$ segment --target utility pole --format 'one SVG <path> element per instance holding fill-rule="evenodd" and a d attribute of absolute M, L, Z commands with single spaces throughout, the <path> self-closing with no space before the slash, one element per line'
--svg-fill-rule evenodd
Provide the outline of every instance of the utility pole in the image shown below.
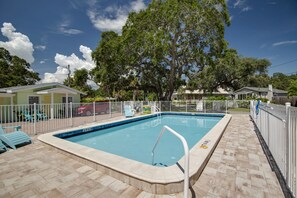
<path fill-rule="evenodd" d="M 68 85 L 70 88 L 70 73 L 71 75 L 70 65 L 67 66 L 68 72 Z"/>

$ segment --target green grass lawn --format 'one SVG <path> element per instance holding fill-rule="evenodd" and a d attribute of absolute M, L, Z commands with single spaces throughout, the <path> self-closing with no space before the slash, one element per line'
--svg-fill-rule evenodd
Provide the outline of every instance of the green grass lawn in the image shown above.
<path fill-rule="evenodd" d="M 229 111 L 233 112 L 231 111 L 238 112 L 248 112 L 251 110 L 247 108 L 232 108 L 227 110 Z"/>

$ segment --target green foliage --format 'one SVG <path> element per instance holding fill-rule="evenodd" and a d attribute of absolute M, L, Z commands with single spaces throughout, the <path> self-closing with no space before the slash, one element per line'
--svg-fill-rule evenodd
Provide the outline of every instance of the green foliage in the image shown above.
<path fill-rule="evenodd" d="M 144 105 L 143 108 L 143 114 L 151 114 L 151 106 L 147 105 Z"/>
<path fill-rule="evenodd" d="M 219 100 L 229 100 L 224 96 L 212 96 L 208 97 L 204 100 L 216 100 L 214 101 Z"/>
<path fill-rule="evenodd" d="M 157 101 L 158 99 L 156 93 L 152 92 L 150 93 L 148 93 L 147 97 L 148 101 Z"/>
<path fill-rule="evenodd" d="M 103 102 L 107 101 L 106 98 L 100 97 L 96 96 L 98 97 L 89 97 L 83 98 L 82 97 L 81 102 L 87 103 L 96 102 Z"/>
<path fill-rule="evenodd" d="M 289 96 L 297 96 L 297 80 L 293 80 L 290 85 L 288 90 Z"/>
<path fill-rule="evenodd" d="M 115 94 L 117 90 L 118 91 L 127 87 L 129 75 L 129 71 L 128 68 L 124 67 L 122 63 L 121 63 L 125 56 L 124 54 L 120 52 L 121 48 L 121 42 L 120 37 L 114 32 L 103 32 L 101 36 L 101 40 L 96 50 L 91 54 L 97 66 L 91 71 L 91 75 L 94 77 L 94 81 L 100 84 L 100 88 L 107 93 L 109 97 L 112 97 L 113 91 Z"/>
<path fill-rule="evenodd" d="M 186 0 L 182 1 L 176 0 L 153 0 L 148 6 L 148 8 L 138 13 L 130 13 L 126 24 L 123 28 L 122 35 L 119 36 L 112 32 L 106 32 L 102 34 L 102 38 L 96 50 L 93 54 L 96 63 L 96 67 L 92 72 L 95 77 L 95 82 L 100 82 L 102 86 L 110 95 L 116 91 L 121 89 L 130 90 L 137 90 L 141 89 L 156 93 L 159 100 L 171 100 L 172 93 L 186 82 L 181 78 L 202 70 L 206 65 L 210 65 L 221 53 L 226 48 L 227 43 L 224 39 L 224 31 L 225 25 L 229 25 L 229 16 L 225 1 L 220 0 L 194 1 Z"/>
<path fill-rule="evenodd" d="M 227 89 L 236 90 L 245 86 L 249 86 L 249 82 L 254 81 L 254 85 L 259 85 L 258 76 L 264 79 L 268 77 L 264 73 L 267 72 L 267 68 L 270 64 L 269 60 L 263 59 L 247 58 L 239 56 L 235 49 L 228 49 L 223 52 L 222 56 L 217 59 L 211 64 L 202 71 L 191 76 L 189 86 L 193 88 L 197 88 L 205 90 L 212 92 L 219 88 L 219 87 Z M 257 72 L 261 75 L 256 75 Z M 267 83 L 266 81 L 263 83 Z"/>
<path fill-rule="evenodd" d="M 24 60 L 16 56 L 11 56 L 9 52 L 5 49 L 0 47 L 0 88 L 2 88 L 14 86 L 31 85 L 36 83 L 36 82 L 40 80 L 39 75 L 38 73 L 31 70 L 30 66 L 31 65 Z"/>
<path fill-rule="evenodd" d="M 259 100 L 265 103 L 267 103 L 267 101 L 270 101 L 266 98 L 258 98 L 255 100 Z"/>
<path fill-rule="evenodd" d="M 108 93 L 101 88 L 100 88 L 96 90 L 94 90 L 94 96 L 101 97 L 106 98 L 104 97 L 109 97 Z"/>
<path fill-rule="evenodd" d="M 85 69 L 79 69 L 81 70 L 76 70 L 73 77 L 69 79 L 68 78 L 64 80 L 64 85 L 66 85 L 81 91 L 87 94 L 87 98 L 89 96 L 94 96 L 94 92 L 91 87 L 87 84 L 87 80 L 89 79 L 89 74 L 87 70 Z"/>
<path fill-rule="evenodd" d="M 238 107 L 240 108 L 244 108 L 249 109 L 250 107 L 250 101 L 248 100 L 244 100 L 242 101 L 237 101 Z"/>
<path fill-rule="evenodd" d="M 133 91 L 131 90 L 127 91 L 123 90 L 121 90 L 117 92 L 116 95 L 115 95 L 118 100 L 124 101 L 128 101 L 132 100 L 133 96 Z"/>
<path fill-rule="evenodd" d="M 124 90 L 120 90 L 115 93 L 113 93 L 114 97 L 118 100 L 123 101 L 129 101 L 133 100 L 134 101 L 139 100 L 137 101 L 141 100 L 144 100 L 144 92 L 141 90 L 127 90 L 129 91 Z"/>
<path fill-rule="evenodd" d="M 270 83 L 272 84 L 273 88 L 275 88 L 283 90 L 288 90 L 290 84 L 292 80 L 296 79 L 296 75 L 294 75 L 288 76 L 282 73 L 274 73 L 272 77 L 271 76 L 271 81 Z"/>
<path fill-rule="evenodd" d="M 256 100 L 258 99 L 254 96 L 248 96 L 244 99 L 247 100 Z"/>
<path fill-rule="evenodd" d="M 255 74 L 257 75 L 250 76 L 247 80 L 247 84 L 243 86 L 258 87 L 268 87 L 269 84 L 271 84 L 271 78 L 267 75 L 269 74 Z"/>

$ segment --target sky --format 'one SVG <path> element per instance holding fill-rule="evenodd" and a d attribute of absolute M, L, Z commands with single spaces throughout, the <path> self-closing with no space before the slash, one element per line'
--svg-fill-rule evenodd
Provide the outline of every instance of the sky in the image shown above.
<path fill-rule="evenodd" d="M 95 50 L 100 40 L 101 32 L 105 31 L 112 30 L 120 34 L 122 26 L 124 25 L 130 11 L 138 12 L 146 8 L 151 0 L 50 0 L 28 0 L 24 1 L 14 0 L 0 0 L 0 46 L 8 50 L 12 55 L 16 55 L 24 59 L 31 64 L 32 69 L 40 74 L 41 82 L 63 82 L 68 73 L 67 66 L 69 63 L 72 74 L 77 69 L 86 68 L 88 71 L 95 67 L 91 57 L 92 50 Z M 269 76 L 276 72 L 281 72 L 287 74 L 293 74 L 297 73 L 297 0 L 263 0 L 259 1 L 251 0 L 228 0 L 227 3 L 230 15 L 231 25 L 225 29 L 225 37 L 229 44 L 229 48 L 235 48 L 242 57 L 267 58 L 272 64 L 268 70 Z M 90 81 L 90 85 L 96 86 Z"/>

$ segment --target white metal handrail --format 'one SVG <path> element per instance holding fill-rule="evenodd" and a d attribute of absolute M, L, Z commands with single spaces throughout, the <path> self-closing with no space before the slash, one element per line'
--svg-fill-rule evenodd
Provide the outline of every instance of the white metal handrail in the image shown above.
<path fill-rule="evenodd" d="M 154 163 L 154 153 L 155 149 L 164 133 L 167 130 L 177 137 L 182 142 L 184 150 L 185 156 L 184 173 L 184 198 L 186 198 L 188 197 L 189 181 L 189 150 L 188 145 L 184 137 L 166 125 L 164 125 L 152 150 L 152 166 Z"/>
<path fill-rule="evenodd" d="M 156 113 L 157 114 L 157 118 L 160 119 L 161 117 L 161 113 L 160 108 L 159 108 L 155 105 L 153 106 L 152 107 L 152 108 L 155 114 Z"/>
<path fill-rule="evenodd" d="M 160 108 L 159 108 L 155 105 L 153 106 L 152 107 L 154 111 L 155 114 L 157 111 L 157 113 L 160 112 Z"/>

